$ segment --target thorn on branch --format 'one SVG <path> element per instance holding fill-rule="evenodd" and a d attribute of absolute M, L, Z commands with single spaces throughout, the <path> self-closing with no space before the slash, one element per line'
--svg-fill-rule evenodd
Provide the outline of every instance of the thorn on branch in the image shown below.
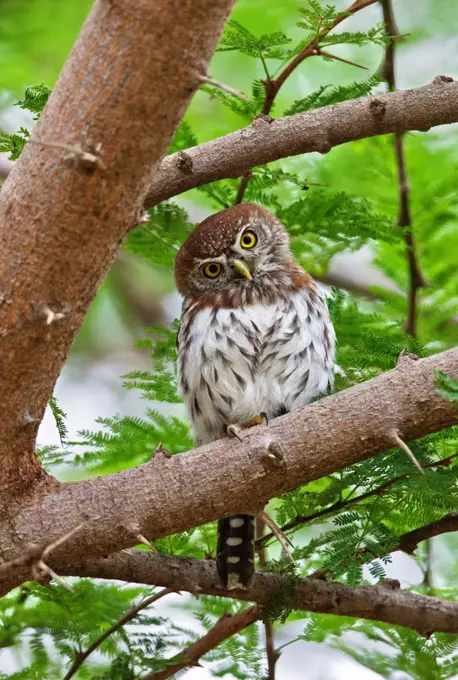
<path fill-rule="evenodd" d="M 40 145 L 45 147 L 58 149 L 66 151 L 70 158 L 75 157 L 84 165 L 92 167 L 97 167 L 102 170 L 107 169 L 101 157 L 101 150 L 102 146 L 99 142 L 95 148 L 94 152 L 86 151 L 78 146 L 74 146 L 63 143 L 42 140 L 30 139 L 26 143 Z"/>
<path fill-rule="evenodd" d="M 192 174 L 193 168 L 193 161 L 190 155 L 183 151 L 178 151 L 176 154 L 176 167 L 180 170 L 185 174 Z"/>
<path fill-rule="evenodd" d="M 418 356 L 412 353 L 407 352 L 404 348 L 400 353 L 397 360 L 397 367 L 405 365 L 405 366 L 410 365 L 412 361 L 416 361 L 420 359 Z"/>
<path fill-rule="evenodd" d="M 137 534 L 136 537 L 139 542 L 145 545 L 151 549 L 152 551 L 157 552 L 157 550 L 151 542 L 145 537 L 141 534 Z"/>
<path fill-rule="evenodd" d="M 397 433 L 392 433 L 390 436 L 390 440 L 392 444 L 400 449 L 404 452 L 419 471 L 423 475 L 425 474 L 423 469 L 421 465 L 418 461 L 413 453 L 406 443 L 401 439 Z"/>
<path fill-rule="evenodd" d="M 56 321 L 63 319 L 67 315 L 63 312 L 56 312 L 52 310 L 49 306 L 46 305 L 42 307 L 42 312 L 46 319 L 46 325 L 49 325 Z"/>
<path fill-rule="evenodd" d="M 159 442 L 154 452 L 153 457 L 154 459 L 159 458 L 157 459 L 164 458 L 168 459 L 172 458 L 172 454 L 166 449 L 163 446 L 162 442 Z"/>
<path fill-rule="evenodd" d="M 330 59 L 339 61 L 346 64 L 365 70 L 369 70 L 368 68 L 360 64 L 330 53 L 319 48 L 314 51 L 314 54 L 325 57 Z"/>

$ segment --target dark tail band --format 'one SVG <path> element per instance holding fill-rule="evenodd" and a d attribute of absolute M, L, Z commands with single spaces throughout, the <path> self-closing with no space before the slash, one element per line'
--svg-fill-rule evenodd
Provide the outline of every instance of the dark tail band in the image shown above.
<path fill-rule="evenodd" d="M 250 585 L 254 572 L 254 549 L 255 527 L 255 518 L 248 515 L 239 514 L 218 521 L 217 560 L 217 571 L 221 582 L 228 590 L 240 588 L 246 589 Z"/>

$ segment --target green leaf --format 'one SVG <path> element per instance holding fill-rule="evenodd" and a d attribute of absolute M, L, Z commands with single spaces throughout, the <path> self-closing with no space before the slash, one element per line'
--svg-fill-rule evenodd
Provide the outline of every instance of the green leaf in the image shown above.
<path fill-rule="evenodd" d="M 301 112 L 327 106 L 348 100 L 370 95 L 375 87 L 377 87 L 382 81 L 376 76 L 372 76 L 366 80 L 354 82 L 347 85 L 342 85 L 336 86 L 326 85 L 322 86 L 302 99 L 298 100 L 285 111 L 285 115 L 292 115 Z"/>
<path fill-rule="evenodd" d="M 446 399 L 452 402 L 458 402 L 458 380 L 451 378 L 444 373 L 440 371 L 436 371 L 437 378 L 435 383 L 438 393 L 442 395 Z"/>

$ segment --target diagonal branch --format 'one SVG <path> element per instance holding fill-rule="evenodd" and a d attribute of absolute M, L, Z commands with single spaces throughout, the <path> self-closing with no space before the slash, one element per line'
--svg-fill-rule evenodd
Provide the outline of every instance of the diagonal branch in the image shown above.
<path fill-rule="evenodd" d="M 442 534 L 458 531 L 458 512 L 454 512 L 444 517 L 423 527 L 418 528 L 402 535 L 399 539 L 399 543 L 396 549 L 407 553 L 412 554 L 421 542 Z"/>
<path fill-rule="evenodd" d="M 198 665 L 200 658 L 226 640 L 258 620 L 261 616 L 261 608 L 255 605 L 235 615 L 223 614 L 213 627 L 209 630 L 207 634 L 189 646 L 181 653 L 169 661 L 165 670 L 149 673 L 140 680 L 165 680 L 173 675 L 186 668 Z"/>
<path fill-rule="evenodd" d="M 127 623 L 136 617 L 138 613 L 168 594 L 175 592 L 171 589 L 164 588 L 163 590 L 144 599 L 136 605 L 132 607 L 116 622 L 112 626 L 106 630 L 83 652 L 77 654 L 70 668 L 62 680 L 70 680 L 77 672 L 86 659 L 97 649 L 101 646 L 106 639 L 119 630 Z"/>
<path fill-rule="evenodd" d="M 390 447 L 393 432 L 397 432 L 407 442 L 456 423 L 456 407 L 437 393 L 435 386 L 435 371 L 439 370 L 452 377 L 458 376 L 458 348 L 420 360 L 413 360 L 407 355 L 402 356 L 396 368 L 371 380 L 274 420 L 269 425 L 242 434 L 243 441 L 223 439 L 190 452 L 170 457 L 157 455 L 147 464 L 113 475 L 62 485 L 44 495 L 37 493 L 19 508 L 12 505 L 0 527 L 0 543 L 3 561 L 13 560 L 26 550 L 29 543 L 50 543 L 83 521 L 86 528 L 53 552 L 53 565 L 58 572 L 83 554 L 89 558 L 118 551 L 136 544 L 139 533 L 150 540 L 240 512 L 257 516 L 268 500 L 312 480 L 374 455 Z M 0 578 L 0 591 L 4 592 L 29 576 L 22 568 L 10 571 Z"/>
<path fill-rule="evenodd" d="M 419 288 L 427 286 L 419 266 L 414 234 L 412 228 L 409 193 L 410 189 L 407 174 L 404 147 L 404 139 L 402 131 L 395 131 L 395 149 L 398 172 L 399 194 L 399 213 L 398 224 L 404 231 L 404 236 L 406 245 L 409 275 L 408 315 L 406 326 L 406 332 L 413 337 L 416 337 L 417 297 Z M 395 57 L 396 41 L 391 39 L 386 48 L 384 62 L 381 69 L 382 76 L 386 79 L 390 91 L 396 91 L 395 66 Z M 396 25 L 391 0 L 380 0 L 387 34 L 393 38 L 399 37 L 400 34 Z"/>
<path fill-rule="evenodd" d="M 433 83 L 420 88 L 395 92 L 342 102 L 335 105 L 270 121 L 260 118 L 254 120 L 252 124 L 238 131 L 186 150 L 186 172 L 183 172 L 183 163 L 178 154 L 167 156 L 159 167 L 150 186 L 146 200 L 147 208 L 186 191 L 220 179 L 237 177 L 254 167 L 287 157 L 312 152 L 328 153 L 334 146 L 365 138 L 391 133 L 413 130 L 427 131 L 433 126 L 458 122 L 458 83 L 445 76 L 438 76 Z"/>
<path fill-rule="evenodd" d="M 197 73 L 207 67 L 234 0 L 138 0 L 134 2 L 96 1 L 30 140 L 0 191 L 0 390 L 2 397 L 2 417 L 0 499 L 5 504 L 39 479 L 53 489 L 58 484 L 43 473 L 34 454 L 35 437 L 51 392 L 82 321 L 128 230 L 137 223 L 150 181 L 191 98 L 201 83 Z M 185 60 L 176 45 L 186 45 Z"/>
<path fill-rule="evenodd" d="M 340 583 L 329 582 L 314 578 L 298 578 L 260 571 L 256 571 L 252 584 L 248 590 L 224 591 L 219 583 L 213 561 L 171 556 L 136 550 L 86 562 L 69 568 L 67 573 L 86 577 L 125 580 L 131 582 L 155 584 L 184 591 L 196 592 L 255 602 L 268 608 L 274 601 L 285 608 L 377 620 L 393 624 L 406 626 L 426 636 L 435 631 L 458 633 L 458 603 L 423 596 L 400 590 L 397 582 L 382 583 L 376 586 L 361 586 L 353 589 Z M 398 587 L 389 588 L 390 584 Z M 455 530 L 458 523 L 455 519 Z"/>
<path fill-rule="evenodd" d="M 361 2 L 359 0 L 355 0 L 332 24 L 323 29 L 308 43 L 300 51 L 287 65 L 276 78 L 268 78 L 263 81 L 265 94 L 261 115 L 266 116 L 270 114 L 275 100 L 282 86 L 298 66 L 308 58 L 320 55 L 350 63 L 344 59 L 329 54 L 322 51 L 319 47 L 320 41 L 324 39 L 327 35 L 345 19 L 370 5 L 375 4 L 376 0 L 365 0 Z M 247 172 L 242 175 L 239 187 L 236 196 L 235 203 L 241 203 L 250 180 L 250 172 Z"/>

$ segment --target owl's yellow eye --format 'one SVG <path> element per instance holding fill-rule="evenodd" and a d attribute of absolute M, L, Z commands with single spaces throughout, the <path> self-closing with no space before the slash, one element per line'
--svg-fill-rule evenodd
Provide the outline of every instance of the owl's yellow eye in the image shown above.
<path fill-rule="evenodd" d="M 242 247 L 248 249 L 253 248 L 257 243 L 257 238 L 256 234 L 252 231 L 248 230 L 243 233 L 243 234 L 240 242 Z"/>
<path fill-rule="evenodd" d="M 211 262 L 206 264 L 203 268 L 203 272 L 206 277 L 212 279 L 216 278 L 220 275 L 221 271 L 221 265 L 215 262 Z"/>

